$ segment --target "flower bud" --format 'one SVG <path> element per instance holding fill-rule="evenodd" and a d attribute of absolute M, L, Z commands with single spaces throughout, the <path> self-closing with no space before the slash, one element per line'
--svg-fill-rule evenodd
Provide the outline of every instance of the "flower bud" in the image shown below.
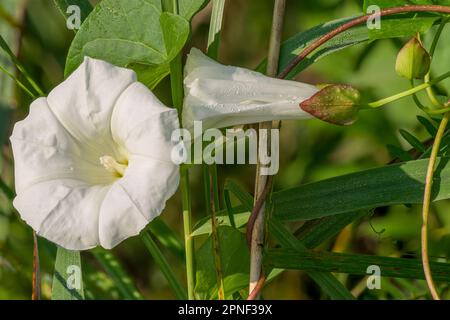
<path fill-rule="evenodd" d="M 406 43 L 399 52 L 397 56 L 395 68 L 397 74 L 401 76 L 410 80 L 417 78 L 422 78 L 426 75 L 429 70 L 431 61 L 431 57 L 416 37 L 414 37 Z"/>
<path fill-rule="evenodd" d="M 328 85 L 308 99 L 300 103 L 300 108 L 317 118 L 330 123 L 340 125 L 349 125 L 356 121 L 358 112 L 360 108 L 360 94 L 358 90 L 348 85 Z"/>

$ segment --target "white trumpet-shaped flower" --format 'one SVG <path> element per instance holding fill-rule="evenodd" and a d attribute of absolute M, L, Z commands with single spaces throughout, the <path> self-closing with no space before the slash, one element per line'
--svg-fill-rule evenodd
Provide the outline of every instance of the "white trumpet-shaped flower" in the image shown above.
<path fill-rule="evenodd" d="M 13 204 L 24 220 L 40 235 L 67 249 L 82 250 L 100 245 L 105 248 L 112 248 L 124 239 L 137 234 L 154 218 L 159 215 L 165 206 L 165 202 L 177 189 L 179 181 L 178 167 L 171 161 L 170 154 L 174 144 L 170 140 L 172 131 L 179 127 L 176 110 L 164 106 L 144 85 L 137 81 L 135 73 L 131 70 L 117 67 L 103 61 L 86 58 L 79 68 L 45 98 L 39 98 L 31 104 L 29 115 L 15 125 L 11 138 L 15 164 L 16 197 Z"/>
<path fill-rule="evenodd" d="M 222 65 L 206 56 L 199 49 L 192 48 L 186 63 L 184 84 L 185 88 L 185 96 L 183 112 L 183 126 L 191 131 L 195 121 L 201 121 L 204 130 L 212 127 L 219 128 L 235 125 L 261 122 L 273 120 L 296 119 L 311 119 L 311 115 L 300 108 L 299 104 L 319 91 L 312 85 L 292 81 L 282 80 L 268 77 L 260 73 L 243 68 Z"/>

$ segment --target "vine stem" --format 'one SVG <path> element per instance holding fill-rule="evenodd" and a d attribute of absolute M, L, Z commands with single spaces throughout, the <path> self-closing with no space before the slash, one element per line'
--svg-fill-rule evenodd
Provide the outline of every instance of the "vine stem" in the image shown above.
<path fill-rule="evenodd" d="M 368 103 L 368 106 L 372 108 L 377 108 L 389 103 L 405 97 L 416 93 L 422 90 L 430 87 L 449 77 L 450 77 L 450 71 L 447 72 L 437 77 L 428 82 L 426 82 L 409 89 L 388 97 L 372 102 Z"/>
<path fill-rule="evenodd" d="M 203 163 L 203 169 L 206 209 L 207 213 L 211 218 L 211 237 L 213 248 L 213 252 L 218 290 L 218 300 L 225 300 L 225 293 L 223 273 L 220 245 L 219 226 L 217 221 L 216 212 L 220 210 L 218 185 L 217 164 L 212 164 L 210 165 Z M 219 49 L 220 45 L 220 39 L 222 24 L 225 2 L 225 0 L 212 0 L 212 9 L 208 36 L 207 51 L 208 56 L 215 60 L 218 60 Z"/>
<path fill-rule="evenodd" d="M 293 69 L 305 58 L 316 49 L 339 34 L 353 27 L 366 22 L 374 14 L 368 14 L 356 18 L 334 29 L 313 42 L 288 64 L 279 75 L 279 78 L 286 78 Z M 396 7 L 380 10 L 380 17 L 390 15 L 409 12 L 437 12 L 450 14 L 450 7 L 435 5 L 408 5 L 406 6 Z"/>
<path fill-rule="evenodd" d="M 194 240 L 191 234 L 192 232 L 192 220 L 191 199 L 188 167 L 181 166 L 180 171 L 180 187 L 182 202 L 182 207 L 183 225 L 185 248 L 185 255 L 186 275 L 188 299 L 193 301 L 195 298 L 195 281 Z M 173 103 L 178 112 L 180 119 L 180 123 L 182 123 L 181 118 L 184 92 L 183 87 L 182 58 L 180 52 L 170 64 L 170 70 L 171 90 Z M 166 0 L 163 4 L 166 8 L 170 8 L 174 14 L 179 14 L 179 0 Z"/>
<path fill-rule="evenodd" d="M 449 19 L 450 18 L 445 18 L 447 19 L 442 19 L 442 21 L 434 37 L 429 51 L 429 56 L 433 57 L 436 47 L 441 34 L 445 26 Z M 442 107 L 442 104 L 438 101 L 432 88 L 433 87 L 428 87 L 426 90 L 429 99 L 435 106 Z M 424 77 L 424 81 L 426 82 L 430 81 L 431 74 L 431 68 Z"/>
<path fill-rule="evenodd" d="M 37 235 L 35 231 L 33 231 L 33 263 L 32 284 L 32 300 L 40 300 L 41 298 L 41 284 L 40 267 L 40 263 L 38 246 L 38 242 Z"/>
<path fill-rule="evenodd" d="M 435 286 L 432 276 L 429 262 L 428 247 L 428 221 L 431 198 L 433 178 L 437 157 L 442 139 L 450 117 L 450 112 L 446 112 L 440 123 L 430 155 L 427 171 L 425 185 L 423 204 L 422 215 L 421 240 L 421 247 L 422 263 L 427 284 L 434 300 L 441 300 Z"/>
<path fill-rule="evenodd" d="M 264 222 L 265 200 L 269 191 L 269 186 L 273 177 L 269 176 L 261 175 L 262 164 L 258 155 L 258 162 L 256 170 L 255 185 L 255 207 L 249 220 L 247 227 L 248 240 L 250 241 L 250 266 L 249 299 L 255 299 L 259 298 L 259 293 L 264 282 L 264 276 L 262 268 L 262 260 L 264 241 Z M 269 76 L 276 76 L 278 65 L 280 50 L 283 21 L 286 3 L 286 0 L 276 0 L 274 6 L 272 27 L 269 46 L 267 72 L 265 73 Z M 261 148 L 261 143 L 266 143 L 266 150 L 268 150 L 271 143 L 269 140 L 272 127 L 272 122 L 264 122 L 259 124 L 259 132 L 266 132 L 266 139 L 262 139 L 260 134 L 259 148 Z"/>

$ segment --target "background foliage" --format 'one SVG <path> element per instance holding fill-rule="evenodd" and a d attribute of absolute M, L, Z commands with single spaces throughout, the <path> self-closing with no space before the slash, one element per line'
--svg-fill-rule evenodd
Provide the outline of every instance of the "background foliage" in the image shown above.
<path fill-rule="evenodd" d="M 418 258 L 420 250 L 421 205 L 411 204 L 420 202 L 422 172 L 426 162 L 420 160 L 403 167 L 394 167 L 388 172 L 361 173 L 324 183 L 309 184 L 288 194 L 274 195 L 274 215 L 294 222 L 287 225 L 270 224 L 272 242 L 280 245 L 283 251 L 268 252 L 268 267 L 293 266 L 307 271 L 286 271 L 271 279 L 264 291 L 264 299 L 309 299 L 326 298 L 332 291 L 338 298 L 348 294 L 341 288 L 327 287 L 331 271 L 341 270 L 337 277 L 353 294 L 363 299 L 416 298 L 427 297 L 426 284 L 421 279 L 420 266 L 412 259 L 402 260 L 404 270 L 417 270 L 411 280 L 392 272 L 383 281 L 381 290 L 366 290 L 361 257 L 354 254 L 364 254 L 368 261 L 384 265 L 389 272 L 392 261 L 374 257 Z M 317 120 L 300 122 L 285 121 L 281 130 L 280 171 L 275 180 L 275 191 L 384 165 L 401 155 L 403 161 L 411 158 L 405 151 L 417 145 L 402 129 L 411 133 L 421 141 L 426 141 L 435 130 L 436 123 L 425 119 L 409 97 L 382 109 L 361 112 L 359 121 L 349 127 L 332 126 Z M 87 44 L 88 53 L 113 54 L 106 44 L 90 41 L 97 35 L 91 29 L 102 12 L 88 18 L 92 21 L 76 34 L 65 27 L 65 20 L 51 0 L 1 0 L 0 5 L 0 32 L 33 77 L 48 92 L 80 63 L 80 48 Z M 394 67 L 397 52 L 408 38 L 385 39 L 386 35 L 368 34 L 364 27 L 350 39 L 344 36 L 327 49 L 331 51 L 355 43 L 359 44 L 324 57 L 297 76 L 297 80 L 310 83 L 348 83 L 360 89 L 367 100 L 375 100 L 408 89 L 409 83 L 395 74 Z M 143 242 L 137 237 L 124 242 L 109 253 L 99 249 L 82 254 L 86 298 L 162 299 L 176 297 L 160 268 L 162 261 L 153 259 L 148 253 L 150 242 Z M 131 29 L 136 46 L 143 44 L 157 48 L 156 53 L 142 52 L 142 57 L 126 56 L 118 49 L 112 63 L 132 66 L 147 85 L 154 88 L 159 98 L 168 105 L 172 104 L 170 91 L 169 64 L 188 37 L 189 26 L 179 17 L 164 12 L 165 18 L 148 21 L 135 20 L 131 26 L 117 26 L 106 35 L 111 42 L 119 32 Z M 222 63 L 257 69 L 266 56 L 273 9 L 273 1 L 233 0 L 226 3 L 219 58 Z M 225 209 L 222 213 L 220 232 L 223 241 L 232 244 L 222 251 L 226 292 L 233 292 L 247 283 L 246 244 L 239 230 L 244 225 L 252 205 L 254 166 L 218 166 L 220 190 L 229 194 L 235 215 L 231 222 Z M 0 192 L 0 299 L 29 299 L 31 290 L 32 242 L 31 229 L 24 224 L 13 210 L 9 199 Z M 287 4 L 283 40 L 325 22 L 361 13 L 363 2 L 354 0 L 289 0 Z M 197 295 L 214 299 L 216 292 L 208 224 L 203 200 L 201 168 L 191 169 L 194 220 L 204 227 L 196 229 L 197 259 Z M 14 122 L 27 115 L 30 99 L 1 73 L 0 78 L 0 171 L 2 179 L 12 186 L 13 179 L 12 161 L 8 137 Z M 181 241 L 182 227 L 180 194 L 176 194 L 169 202 L 160 220 L 150 225 L 149 232 L 179 279 L 184 279 L 184 250 Z M 450 202 L 440 201 L 432 206 L 430 245 L 430 255 L 444 263 L 450 253 Z M 193 17 L 190 37 L 184 52 L 192 46 L 204 49 L 207 42 L 211 7 L 207 6 Z M 43 298 L 50 298 L 56 248 L 40 238 Z M 443 31 L 432 65 L 437 75 L 450 70 L 450 27 Z M 429 45 L 435 26 L 433 16 L 416 19 L 415 26 L 421 30 L 432 29 L 423 40 Z M 180 14 L 188 20 L 201 6 L 201 1 L 192 0 L 180 9 Z M 304 38 L 296 36 L 282 49 L 286 52 L 300 51 Z M 447 267 L 439 265 L 436 279 L 449 283 Z M 384 31 L 398 31 L 398 21 L 392 20 Z M 312 256 L 304 249 L 317 247 L 325 254 Z M 9 60 L 0 52 L 0 65 L 12 67 Z M 139 33 L 142 24 L 156 32 L 149 35 Z M 298 239 L 287 235 L 300 227 L 303 236 Z M 99 11 L 116 1 L 105 0 L 94 10 Z M 439 191 L 443 198 L 450 198 L 447 186 Z M 130 9 L 134 5 L 153 1 L 126 1 Z M 321 219 L 303 224 L 304 217 Z M 398 197 L 394 200 L 383 198 L 382 193 Z M 403 190 L 386 190 L 386 186 L 393 188 L 399 184 Z M 449 174 L 442 171 L 442 181 L 448 181 Z M 311 264 L 299 266 L 299 257 Z M 174 26 L 180 32 L 175 34 L 166 26 Z M 449 143 L 448 138 L 443 144 L 443 155 Z M 150 4 L 147 9 L 159 15 Z M 328 202 L 324 202 L 320 192 L 325 194 Z M 349 198 L 348 207 L 341 200 Z M 157 61 L 158 67 L 149 69 Z"/>

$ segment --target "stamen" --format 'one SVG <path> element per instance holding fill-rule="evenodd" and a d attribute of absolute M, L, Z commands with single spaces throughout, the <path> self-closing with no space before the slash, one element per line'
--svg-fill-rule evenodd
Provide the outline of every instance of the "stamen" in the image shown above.
<path fill-rule="evenodd" d="M 112 157 L 108 155 L 106 155 L 99 158 L 100 162 L 104 167 L 106 170 L 112 173 L 116 174 L 120 176 L 124 176 L 125 171 L 127 167 L 127 166 L 118 162 Z"/>

